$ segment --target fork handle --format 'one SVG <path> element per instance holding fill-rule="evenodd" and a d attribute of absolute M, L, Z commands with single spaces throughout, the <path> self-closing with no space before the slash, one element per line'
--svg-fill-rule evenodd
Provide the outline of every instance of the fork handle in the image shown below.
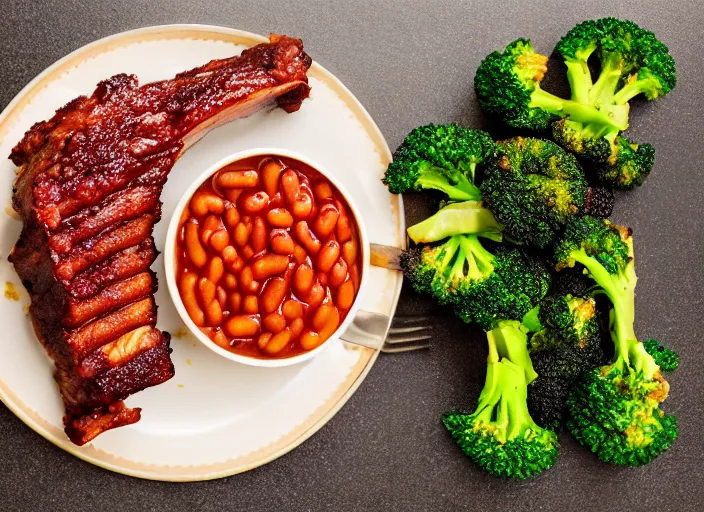
<path fill-rule="evenodd" d="M 355 316 L 354 320 L 339 338 L 345 342 L 377 350 L 383 347 L 392 320 L 385 314 L 360 310 Z"/>
<path fill-rule="evenodd" d="M 360 310 L 355 316 L 354 320 L 339 338 L 348 343 L 378 350 L 383 347 L 391 322 L 391 318 L 384 314 Z M 396 247 L 380 244 L 370 243 L 370 261 L 371 265 L 392 270 L 401 270 L 400 257 L 402 250 Z"/>
<path fill-rule="evenodd" d="M 396 247 L 386 245 L 371 243 L 370 246 L 370 261 L 371 265 L 384 268 L 391 270 L 402 270 L 400 263 L 400 257 L 403 251 Z"/>

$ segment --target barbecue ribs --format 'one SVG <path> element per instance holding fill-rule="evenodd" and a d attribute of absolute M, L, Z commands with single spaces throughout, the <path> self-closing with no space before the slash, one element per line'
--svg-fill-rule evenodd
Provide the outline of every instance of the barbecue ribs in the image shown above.
<path fill-rule="evenodd" d="M 109 429 L 134 423 L 140 419 L 140 408 L 127 408 L 122 401 L 131 394 L 168 380 L 175 374 L 169 349 L 170 335 L 156 329 L 155 275 L 149 268 L 157 254 L 152 235 L 153 225 L 160 219 L 160 192 L 177 158 L 209 129 L 274 104 L 293 113 L 309 93 L 306 74 L 311 62 L 298 39 L 272 34 L 270 42 L 247 49 L 238 57 L 212 61 L 201 67 L 178 74 L 173 79 L 139 86 L 136 76 L 120 74 L 100 83 L 90 97 L 78 97 L 62 108 L 49 120 L 35 124 L 13 150 L 10 159 L 19 167 L 12 203 L 25 224 L 10 259 L 31 297 L 30 317 L 38 337 L 56 364 L 55 376 L 66 408 L 65 431 L 72 442 L 81 445 Z"/>

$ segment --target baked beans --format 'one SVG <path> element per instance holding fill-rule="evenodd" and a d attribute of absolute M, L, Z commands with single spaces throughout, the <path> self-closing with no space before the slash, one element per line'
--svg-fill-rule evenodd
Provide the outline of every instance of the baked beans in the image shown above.
<path fill-rule="evenodd" d="M 181 297 L 192 321 L 218 345 L 234 353 L 256 358 L 279 358 L 293 356 L 318 347 L 336 331 L 352 307 L 358 290 L 361 270 L 358 266 L 360 246 L 357 227 L 346 203 L 335 187 L 317 171 L 296 160 L 268 156 L 248 158 L 228 165 L 199 187 L 184 210 L 177 240 L 177 281 Z"/>

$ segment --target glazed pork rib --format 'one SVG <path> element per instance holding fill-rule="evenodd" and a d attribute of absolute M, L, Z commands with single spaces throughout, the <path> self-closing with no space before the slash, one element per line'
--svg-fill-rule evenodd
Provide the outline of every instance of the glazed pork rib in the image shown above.
<path fill-rule="evenodd" d="M 209 129 L 272 105 L 294 113 L 309 94 L 306 74 L 311 62 L 298 39 L 272 34 L 270 42 L 247 49 L 238 57 L 216 60 L 168 80 L 139 86 L 136 76 L 117 75 L 99 84 L 91 97 L 79 97 L 57 111 L 53 119 L 35 124 L 13 150 L 10 158 L 19 167 L 12 204 L 23 220 L 23 231 L 9 258 L 31 297 L 30 317 L 38 337 L 56 364 L 56 380 L 66 407 L 65 430 L 71 441 L 81 446 L 106 430 L 139 421 L 140 408 L 127 408 L 122 401 L 131 394 L 168 380 L 175 374 L 169 349 L 170 335 L 156 329 L 155 276 L 149 268 L 157 254 L 152 235 L 153 225 L 160 219 L 160 192 L 177 158 Z"/>

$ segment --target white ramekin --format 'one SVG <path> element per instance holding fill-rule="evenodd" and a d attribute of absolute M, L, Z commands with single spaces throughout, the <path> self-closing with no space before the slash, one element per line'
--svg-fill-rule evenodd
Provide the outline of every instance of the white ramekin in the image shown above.
<path fill-rule="evenodd" d="M 187 327 L 200 342 L 211 350 L 228 359 L 247 365 L 263 367 L 279 367 L 293 365 L 313 358 L 332 342 L 339 338 L 353 320 L 358 309 L 368 280 L 370 260 L 370 248 L 367 233 L 362 218 L 354 200 L 329 170 L 301 154 L 283 148 L 254 148 L 229 155 L 207 169 L 197 177 L 183 195 L 175 209 L 167 230 L 164 252 L 164 262 L 167 287 L 172 300 L 181 318 Z M 314 349 L 295 356 L 284 358 L 257 358 L 245 356 L 231 352 L 217 345 L 196 326 L 188 314 L 182 301 L 176 282 L 175 264 L 176 260 L 175 252 L 177 231 L 184 208 L 197 189 L 223 167 L 234 162 L 247 158 L 267 155 L 283 157 L 299 161 L 318 171 L 334 185 L 346 201 L 357 225 L 361 251 L 361 275 L 360 286 L 354 302 L 345 319 L 329 339 Z"/>

